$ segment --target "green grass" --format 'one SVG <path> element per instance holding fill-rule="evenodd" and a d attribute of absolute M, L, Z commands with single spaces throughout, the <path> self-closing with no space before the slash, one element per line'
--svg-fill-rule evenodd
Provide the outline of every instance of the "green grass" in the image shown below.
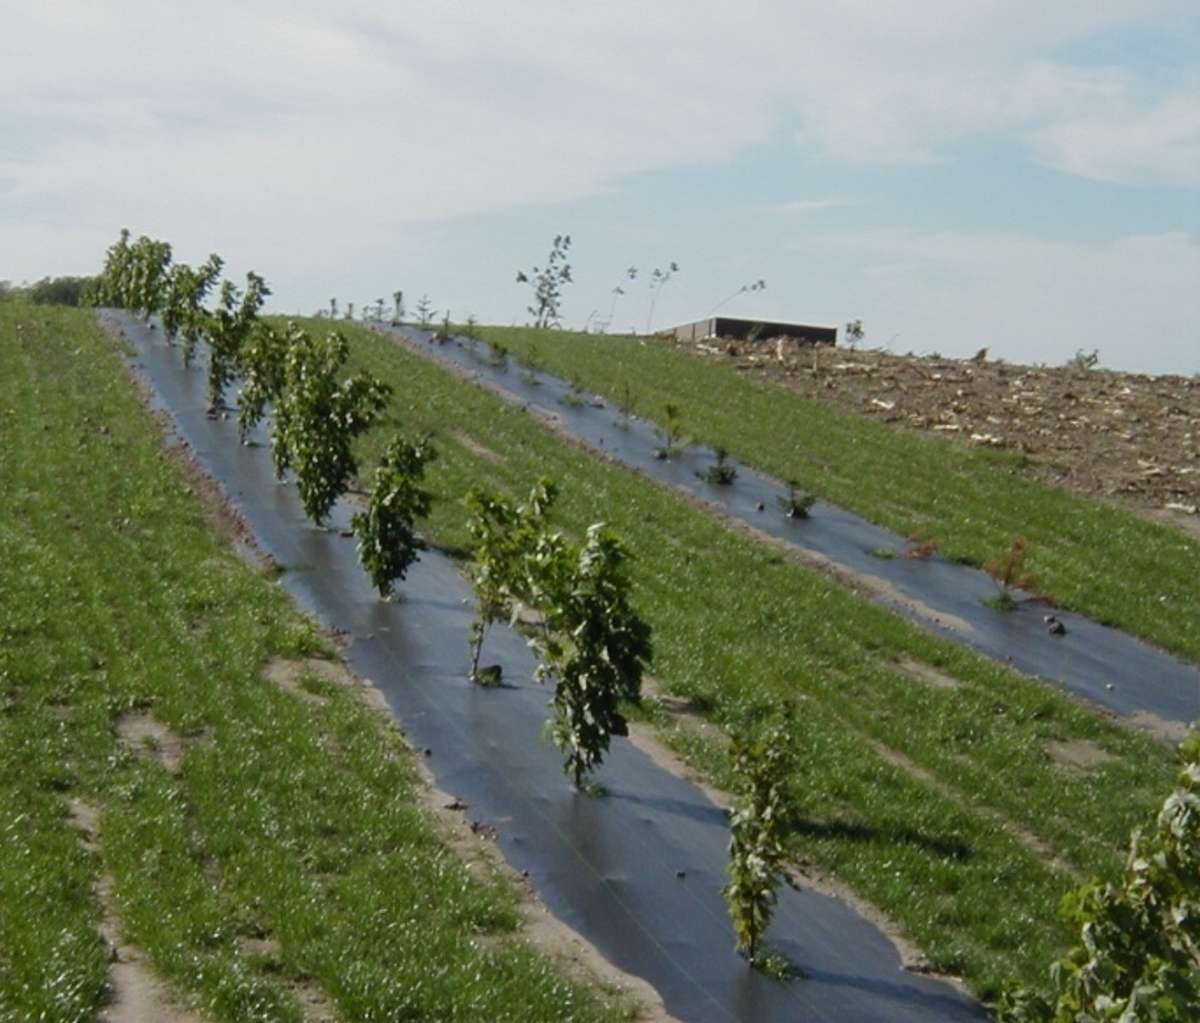
<path fill-rule="evenodd" d="M 478 482 L 519 496 L 542 474 L 558 481 L 563 491 L 553 519 L 576 537 L 595 519 L 607 520 L 632 550 L 636 603 L 655 629 L 654 673 L 671 693 L 688 696 L 716 722 L 743 722 L 786 700 L 797 704 L 798 795 L 805 815 L 796 832 L 797 852 L 839 876 L 896 920 L 938 968 L 963 973 L 977 992 L 989 997 L 1006 978 L 1044 987 L 1047 962 L 1068 944 L 1069 932 L 1054 917 L 1059 898 L 1076 880 L 1021 843 L 1017 833 L 1028 832 L 1081 874 L 1115 871 L 1130 830 L 1156 806 L 1173 777 L 1172 754 L 1147 738 L 1126 731 L 1051 689 L 934 637 L 784 558 L 775 550 L 738 535 L 664 490 L 566 444 L 520 410 L 368 331 L 350 327 L 353 363 L 388 380 L 397 390 L 389 421 L 361 444 L 365 473 L 395 428 L 434 434 L 440 455 L 429 477 L 438 498 L 428 529 L 437 542 L 456 549 L 467 544 L 461 495 Z M 1088 776 L 1054 767 L 1044 751 L 1050 739 L 1091 738 L 1118 758 Z M 717 781 L 728 778 L 720 748 L 678 731 L 669 737 Z M 894 662 L 904 656 L 932 665 L 962 681 L 959 689 L 941 689 L 911 680 Z M 932 785 L 877 753 L 871 743 L 892 748 L 933 777 Z"/>
<path fill-rule="evenodd" d="M 547 372 L 575 381 L 617 403 L 628 388 L 636 413 L 663 425 L 667 402 L 680 405 L 685 431 L 696 443 L 726 448 L 733 457 L 783 479 L 795 479 L 806 490 L 903 535 L 934 539 L 944 556 L 980 567 L 1004 553 L 1017 535 L 1029 540 L 1028 568 L 1046 592 L 1063 606 L 1137 634 L 1200 663 L 1200 615 L 1196 614 L 1200 560 L 1200 543 L 1171 528 L 1033 479 L 1023 470 L 1023 456 L 899 430 L 794 393 L 779 384 L 739 375 L 733 366 L 704 361 L 652 340 L 516 328 L 480 328 L 482 339 L 503 344 L 519 359 L 536 350 L 539 365 Z"/>
<path fill-rule="evenodd" d="M 470 871 L 447 848 L 419 803 L 415 761 L 393 727 L 341 688 L 307 681 L 325 700 L 317 707 L 263 679 L 269 657 L 319 654 L 326 644 L 265 573 L 246 566 L 210 529 L 198 500 L 160 443 L 159 428 L 136 400 L 113 346 L 87 313 L 5 303 L 0 312 L 0 1021 L 92 1020 L 106 999 L 107 954 L 97 930 L 102 912 L 93 886 L 108 874 L 121 931 L 171 983 L 179 997 L 215 1020 L 300 1021 L 296 984 L 318 984 L 346 1020 L 601 1020 L 623 1018 L 626 1010 L 569 981 L 514 937 L 519 915 L 513 887 L 483 867 Z M 188 743 L 178 773 L 120 743 L 115 726 L 132 709 L 148 712 Z M 97 848 L 86 849 L 67 818 L 73 798 L 95 806 L 102 815 Z"/>

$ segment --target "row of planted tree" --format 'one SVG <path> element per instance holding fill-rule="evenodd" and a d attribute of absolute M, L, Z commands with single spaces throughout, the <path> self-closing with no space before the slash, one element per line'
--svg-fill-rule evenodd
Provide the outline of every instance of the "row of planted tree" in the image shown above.
<path fill-rule="evenodd" d="M 337 331 L 317 339 L 292 322 L 282 329 L 258 317 L 269 288 L 251 271 L 243 289 L 220 277 L 224 262 L 214 254 L 198 269 L 172 262 L 170 245 L 122 231 L 89 298 L 95 304 L 122 307 L 150 319 L 158 313 L 168 344 L 181 343 L 183 359 L 190 364 L 201 341 L 208 347 L 209 415 L 220 415 L 226 388 L 239 378 L 238 419 L 243 442 L 272 406 L 271 441 L 277 474 L 293 471 L 306 514 L 320 526 L 357 474 L 352 441 L 378 421 L 392 393 L 387 385 L 362 372 L 343 379 L 350 345 Z M 482 686 L 499 682 L 501 668 L 479 664 L 484 640 L 493 623 L 523 618 L 539 663 L 537 678 L 553 684 L 551 733 L 575 786 L 597 793 L 584 779 L 601 762 L 613 736 L 628 732 L 621 704 L 638 701 L 651 652 L 651 630 L 631 606 L 626 550 L 602 523 L 591 525 L 582 544 L 573 543 L 548 521 L 557 488 L 543 479 L 518 505 L 474 487 L 465 497 L 474 549 L 469 572 L 479 608 L 471 636 L 469 676 Z M 1052 966 L 1053 1000 L 1019 989 L 1003 997 L 997 1016 L 1008 1023 L 1065 1023 L 1083 1020 L 1194 1021 L 1200 1000 L 1200 738 L 1184 745 L 1184 770 L 1151 829 L 1133 836 L 1123 878 L 1113 883 L 1092 882 L 1064 901 L 1064 914 L 1081 928 L 1081 944 Z M 740 951 L 759 967 L 779 966 L 762 945 L 779 885 L 787 879 L 787 834 L 795 817 L 791 729 L 786 714 L 752 732 L 734 736 L 730 754 L 740 790 L 731 818 L 729 882 L 724 890 Z M 426 466 L 436 455 L 427 438 L 395 437 L 388 443 L 364 507 L 351 517 L 361 563 L 385 600 L 420 554 L 416 523 L 429 513 L 432 497 L 422 486 Z"/>
<path fill-rule="evenodd" d="M 349 352 L 347 338 L 335 331 L 319 339 L 292 322 L 282 329 L 258 317 L 269 290 L 261 276 L 248 272 L 244 289 L 224 280 L 211 310 L 205 300 L 216 287 L 224 262 L 214 254 L 198 270 L 172 261 L 170 244 L 143 237 L 131 244 L 126 230 L 109 250 L 94 298 L 98 303 L 126 308 L 148 319 L 159 313 L 167 343 L 181 341 L 184 362 L 190 364 L 202 339 L 208 348 L 209 415 L 219 415 L 227 387 L 239 378 L 238 419 L 242 442 L 272 407 L 270 435 L 275 468 L 281 479 L 291 469 L 307 516 L 320 526 L 358 473 L 352 442 L 378 421 L 392 394 L 388 385 L 363 372 L 342 379 Z M 525 503 L 514 506 L 498 496 L 474 488 L 466 497 L 476 549 L 470 572 L 481 609 L 472 631 L 471 678 L 485 685 L 499 676 L 499 666 L 480 670 L 479 656 L 489 626 L 523 608 L 534 611 L 538 623 L 530 639 L 539 656 L 539 678 L 554 682 L 552 735 L 577 786 L 602 759 L 612 735 L 626 732 L 620 701 L 637 699 L 651 650 L 649 628 L 631 608 L 623 547 L 601 523 L 591 527 L 582 546 L 572 543 L 545 520 L 556 493 L 553 483 L 541 481 Z M 427 438 L 395 437 L 387 445 L 364 506 L 351 519 L 362 564 L 383 599 L 388 597 L 416 559 L 421 546 L 415 526 L 430 511 L 431 495 L 422 485 L 426 466 L 436 455 Z"/>
<path fill-rule="evenodd" d="M 143 237 L 132 243 L 124 230 L 108 253 L 92 302 L 126 309 L 150 320 L 159 315 L 167 344 L 181 343 L 183 361 L 190 365 L 202 340 L 207 345 L 209 415 L 220 415 L 227 387 L 239 378 L 238 419 L 242 442 L 273 408 L 270 434 L 274 464 L 280 479 L 291 469 L 307 516 L 320 526 L 358 473 L 352 441 L 377 422 L 391 395 L 390 387 L 363 372 L 342 379 L 349 353 L 347 338 L 335 331 L 319 339 L 292 322 L 282 329 L 260 318 L 259 311 L 269 291 L 262 277 L 248 272 L 244 289 L 219 279 L 224 262 L 214 254 L 198 269 L 172 261 L 170 244 Z M 551 481 L 541 480 L 520 504 L 474 487 L 465 497 L 469 531 L 475 542 L 469 573 L 479 608 L 471 633 L 469 678 L 483 686 L 500 682 L 501 666 L 479 664 L 485 638 L 492 625 L 525 614 L 528 638 L 538 657 L 537 679 L 552 684 L 550 733 L 564 757 L 564 769 L 581 791 L 600 792 L 585 779 L 602 761 L 613 735 L 628 734 L 621 704 L 640 700 L 643 674 L 651 656 L 651 629 L 631 606 L 626 549 L 602 522 L 591 525 L 582 544 L 573 543 L 547 520 L 558 491 Z M 740 949 L 757 964 L 776 889 L 783 875 L 785 814 L 780 811 L 788 777 L 779 754 L 787 745 L 778 736 L 771 744 L 745 743 L 739 762 L 746 781 L 745 803 L 734 816 L 730 881 L 726 892 Z M 415 526 L 430 510 L 432 495 L 422 486 L 426 466 L 436 455 L 428 440 L 394 437 L 387 446 L 363 508 L 351 517 L 361 563 L 384 600 L 417 559 L 421 545 Z M 215 288 L 217 298 L 211 310 L 205 302 Z"/>

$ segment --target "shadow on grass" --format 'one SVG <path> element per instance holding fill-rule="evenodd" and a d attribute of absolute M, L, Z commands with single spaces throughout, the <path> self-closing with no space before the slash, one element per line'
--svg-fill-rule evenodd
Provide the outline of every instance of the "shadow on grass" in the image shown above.
<path fill-rule="evenodd" d="M 801 818 L 797 818 L 790 822 L 790 829 L 794 834 L 810 838 L 829 839 L 836 841 L 900 846 L 905 845 L 919 847 L 939 856 L 964 861 L 970 858 L 973 852 L 970 846 L 961 840 L 940 838 L 906 827 L 891 827 L 881 828 L 846 822 L 832 821 L 815 821 Z"/>

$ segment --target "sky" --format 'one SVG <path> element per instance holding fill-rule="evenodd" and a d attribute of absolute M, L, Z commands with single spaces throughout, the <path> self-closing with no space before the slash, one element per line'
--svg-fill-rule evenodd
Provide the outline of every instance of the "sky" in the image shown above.
<path fill-rule="evenodd" d="M 1147 372 L 1200 373 L 1200 4 L 1195 0 L 840 0 L 643 0 L 367 2 L 28 2 L 0 1 L 0 280 L 96 272 L 121 226 L 172 242 L 177 260 L 197 263 L 216 250 L 237 277 L 253 268 L 269 280 L 274 312 L 312 312 L 330 302 L 364 304 L 402 289 L 410 306 L 423 293 L 437 310 L 490 323 L 525 323 L 530 295 L 515 273 L 543 264 L 556 234 L 570 234 L 574 282 L 563 290 L 563 325 L 647 330 L 721 313 L 835 326 L 862 319 L 866 346 L 966 357 L 983 347 L 1008 361 L 1061 364 L 1078 351 L 1098 351 L 1101 365 Z M 650 273 L 678 263 L 651 315 Z"/>

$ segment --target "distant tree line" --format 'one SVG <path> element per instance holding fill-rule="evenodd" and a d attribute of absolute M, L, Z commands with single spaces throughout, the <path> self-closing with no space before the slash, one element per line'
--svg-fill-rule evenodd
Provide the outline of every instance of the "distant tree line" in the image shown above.
<path fill-rule="evenodd" d="M 96 281 L 94 276 L 60 276 L 58 277 L 45 277 L 31 284 L 15 285 L 6 280 L 0 280 L 0 301 L 15 300 L 26 300 L 39 305 L 79 306 L 88 304 L 88 296 Z"/>

